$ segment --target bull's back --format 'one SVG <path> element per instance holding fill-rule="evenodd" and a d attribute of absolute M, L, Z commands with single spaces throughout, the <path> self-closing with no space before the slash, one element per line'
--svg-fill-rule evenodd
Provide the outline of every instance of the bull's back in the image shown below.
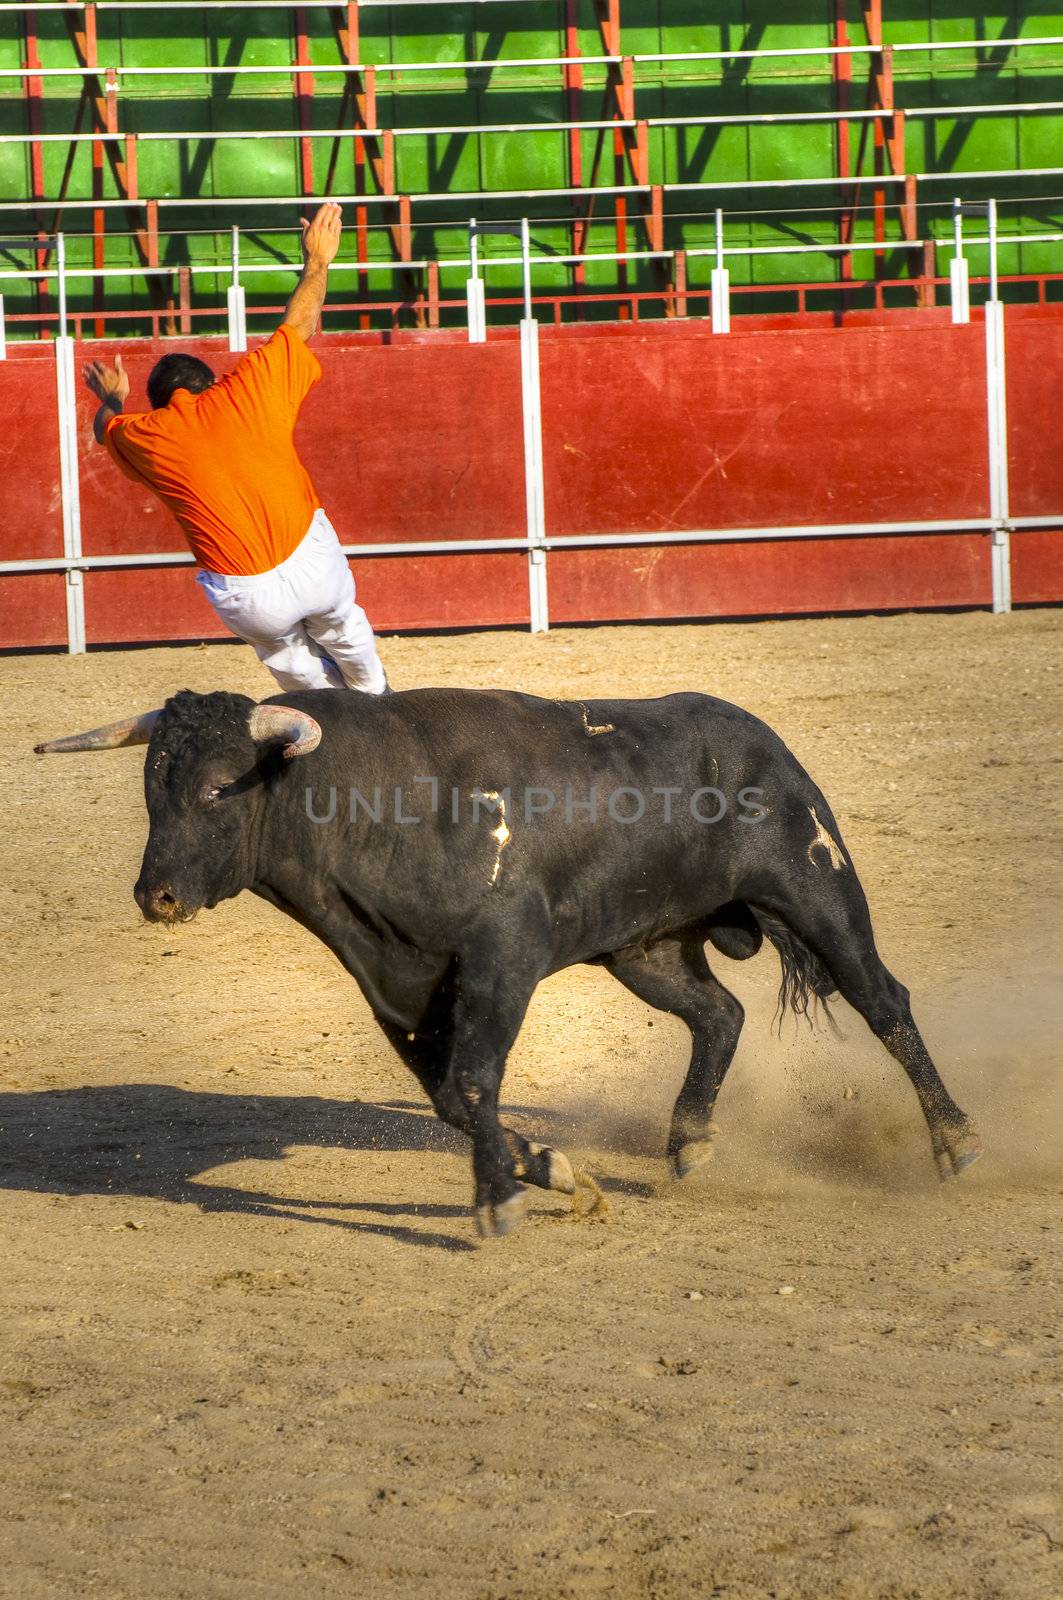
<path fill-rule="evenodd" d="M 523 899 L 542 903 L 559 966 L 680 926 L 749 891 L 764 871 L 787 855 L 787 826 L 824 800 L 782 740 L 759 718 L 728 702 L 692 691 L 650 700 L 622 699 L 551 700 L 514 691 L 428 688 L 377 698 L 320 691 L 276 697 L 318 717 L 325 731 L 321 746 L 307 761 L 330 768 L 331 780 L 390 795 L 398 788 L 428 804 L 428 779 L 436 783 L 436 810 L 430 826 L 397 828 L 388 842 L 387 881 L 375 884 L 399 923 L 422 918 L 426 883 L 438 883 L 455 928 L 477 915 L 496 916 Z M 473 802 L 476 795 L 495 797 L 490 808 Z M 436 920 L 433 934 L 446 937 Z"/>

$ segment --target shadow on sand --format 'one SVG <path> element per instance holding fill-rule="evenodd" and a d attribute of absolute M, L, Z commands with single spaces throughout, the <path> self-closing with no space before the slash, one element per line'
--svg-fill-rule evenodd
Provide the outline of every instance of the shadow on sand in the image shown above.
<path fill-rule="evenodd" d="M 465 1137 L 439 1122 L 426 1102 L 399 1100 L 379 1104 L 305 1096 L 223 1094 L 146 1083 L 0 1093 L 0 1188 L 60 1194 L 124 1195 L 197 1205 L 203 1212 L 222 1211 L 274 1217 L 386 1236 L 420 1247 L 462 1251 L 476 1248 L 467 1237 L 382 1221 L 358 1220 L 359 1212 L 382 1218 L 471 1219 L 472 1206 L 459 1205 L 285 1197 L 198 1179 L 200 1175 L 232 1163 L 253 1160 L 284 1161 L 298 1146 L 349 1151 L 451 1153 L 467 1161 L 470 1149 Z M 644 1195 L 654 1192 L 647 1184 L 603 1177 L 600 1186 L 607 1191 Z M 502 1118 L 532 1116 L 539 1124 L 553 1120 L 539 1107 L 506 1105 Z"/>
<path fill-rule="evenodd" d="M 421 1247 L 463 1250 L 475 1248 L 467 1238 L 381 1221 L 357 1220 L 353 1213 L 369 1213 L 388 1218 L 468 1218 L 472 1207 L 452 1205 L 297 1199 L 195 1180 L 197 1175 L 239 1160 L 284 1160 L 296 1146 L 345 1150 L 468 1153 L 465 1139 L 438 1122 L 428 1107 L 405 1101 L 377 1104 L 306 1097 L 209 1093 L 153 1084 L 125 1085 L 0 1094 L 0 1188 L 67 1194 L 128 1195 L 196 1205 L 204 1212 L 223 1211 L 278 1217 L 391 1237 Z"/>

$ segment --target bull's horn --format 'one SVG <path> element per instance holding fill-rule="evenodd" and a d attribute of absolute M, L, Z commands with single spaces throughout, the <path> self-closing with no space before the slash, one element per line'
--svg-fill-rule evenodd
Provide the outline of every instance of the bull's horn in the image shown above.
<path fill-rule="evenodd" d="M 144 745 L 148 743 L 155 724 L 161 714 L 161 710 L 155 710 L 83 733 L 69 736 L 36 745 L 34 749 L 37 754 L 104 750 L 127 746 Z"/>
<path fill-rule="evenodd" d="M 258 704 L 249 715 L 249 730 L 253 741 L 263 743 L 284 743 L 283 756 L 288 759 L 304 755 L 314 750 L 321 741 L 322 731 L 318 722 L 309 715 L 293 708 L 271 704 Z"/>

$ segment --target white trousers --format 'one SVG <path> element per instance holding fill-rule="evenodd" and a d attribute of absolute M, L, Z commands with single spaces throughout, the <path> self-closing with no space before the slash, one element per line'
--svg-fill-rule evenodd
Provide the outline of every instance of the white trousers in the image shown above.
<path fill-rule="evenodd" d="M 334 528 L 321 508 L 295 551 L 274 569 L 251 576 L 229 576 L 201 570 L 196 578 L 221 621 L 233 634 L 249 643 L 284 691 L 306 688 L 347 687 L 378 695 L 385 688 L 385 676 L 367 615 L 356 603 L 354 579 Z"/>

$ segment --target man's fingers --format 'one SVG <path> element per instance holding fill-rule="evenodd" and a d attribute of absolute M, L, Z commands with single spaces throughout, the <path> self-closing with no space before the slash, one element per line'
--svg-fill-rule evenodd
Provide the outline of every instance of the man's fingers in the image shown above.
<path fill-rule="evenodd" d="M 120 353 L 116 353 L 114 365 L 116 370 L 119 374 L 123 374 L 123 363 Z"/>

